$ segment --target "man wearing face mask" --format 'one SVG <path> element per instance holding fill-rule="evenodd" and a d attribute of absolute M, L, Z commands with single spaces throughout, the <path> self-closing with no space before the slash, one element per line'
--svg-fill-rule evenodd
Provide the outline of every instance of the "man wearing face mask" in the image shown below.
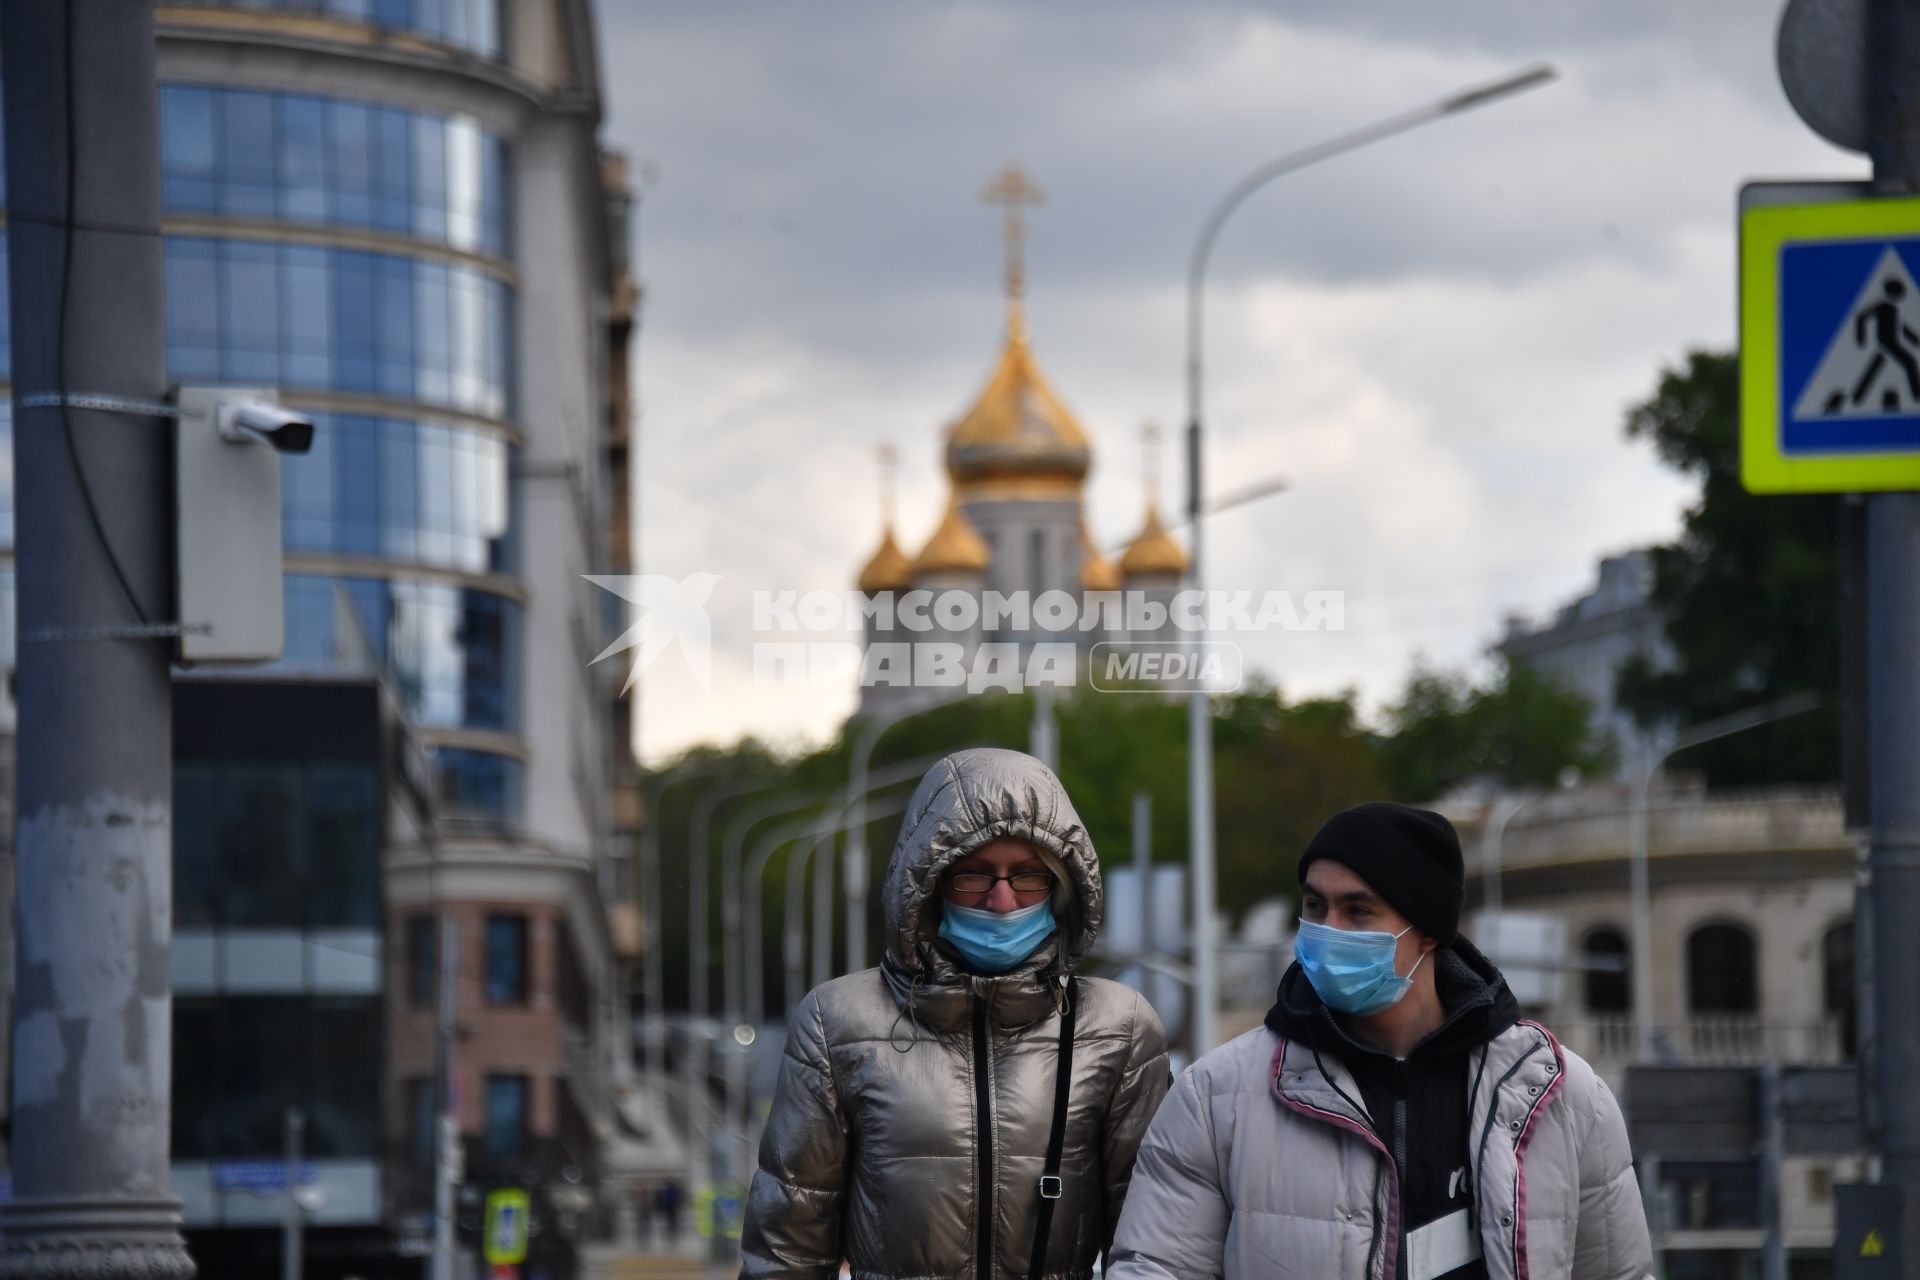
<path fill-rule="evenodd" d="M 746 1209 L 741 1276 L 827 1278 L 846 1260 L 854 1277 L 1086 1278 L 1111 1240 L 1142 1136 L 1170 1082 L 1162 1026 L 1142 996 L 1119 983 L 1075 974 L 1099 932 L 1103 899 L 1097 855 L 1059 780 L 1041 761 L 1017 751 L 982 748 L 951 754 L 930 769 L 910 802 L 888 872 L 884 898 L 889 935 L 882 965 L 816 987 L 795 1011 Z"/>
<path fill-rule="evenodd" d="M 1323 825 L 1298 861 L 1302 911 L 1295 952 L 1265 1025 L 1205 1055 L 1177 1082 L 1143 1143 L 1109 1275 L 1115 1279 L 1289 1276 L 1350 1280 L 1643 1280 L 1651 1274 L 1651 1250 L 1621 1113 L 1605 1082 L 1539 1024 L 1523 1019 L 1500 972 L 1457 931 L 1463 900 L 1463 861 L 1457 834 L 1443 815 L 1377 801 L 1338 813 Z"/>

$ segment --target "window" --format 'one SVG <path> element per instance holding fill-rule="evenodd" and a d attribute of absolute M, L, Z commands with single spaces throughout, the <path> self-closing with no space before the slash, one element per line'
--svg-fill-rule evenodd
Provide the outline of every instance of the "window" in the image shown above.
<path fill-rule="evenodd" d="M 1823 991 L 1823 1009 L 1830 1017 L 1838 1022 L 1842 1053 L 1850 1060 L 1857 1052 L 1857 1002 L 1855 928 L 1853 921 L 1847 920 L 1835 924 L 1826 931 L 1822 941 Z"/>
<path fill-rule="evenodd" d="M 1611 926 L 1601 926 L 1590 931 L 1586 936 L 1583 949 L 1585 1004 L 1588 1011 L 1600 1013 L 1623 1013 L 1631 1008 L 1631 993 L 1627 941 L 1621 931 Z"/>
<path fill-rule="evenodd" d="M 185 3 L 214 7 L 279 10 L 307 14 L 323 14 L 330 19 L 404 31 L 484 57 L 497 58 L 502 55 L 501 0 L 180 0 Z"/>
<path fill-rule="evenodd" d="M 213 380 L 220 376 L 220 301 L 217 245 L 210 241 L 174 241 L 168 243 L 165 262 L 168 363 L 170 370 L 176 377 Z"/>
<path fill-rule="evenodd" d="M 284 1149 L 284 1118 L 287 1107 L 299 1105 L 307 1116 L 306 1150 L 314 1158 L 370 1158 L 378 1153 L 383 1010 L 379 999 L 283 996 L 225 996 L 218 999 L 181 998 L 174 1003 L 172 1150 L 177 1159 L 234 1160 L 277 1159 Z"/>
<path fill-rule="evenodd" d="M 377 1000 L 340 997 L 317 997 L 305 1002 L 306 1043 L 303 1083 L 308 1117 L 307 1148 L 316 1158 L 373 1153 L 379 1149 L 383 1008 Z M 244 1090 L 245 1077 L 237 1064 L 230 1086 Z M 260 1051 L 285 1054 L 287 1049 L 268 1043 Z"/>
<path fill-rule="evenodd" d="M 220 123 L 219 208 L 222 213 L 247 217 L 272 217 L 275 211 L 276 164 L 274 134 L 274 109 L 272 95 L 251 91 L 228 90 L 220 94 Z"/>
<path fill-rule="evenodd" d="M 219 886 L 222 922 L 230 925 L 289 928 L 306 924 L 305 868 L 302 853 L 300 769 L 290 767 L 236 766 L 221 770 L 218 843 L 224 883 Z"/>
<path fill-rule="evenodd" d="M 1695 1013 L 1720 1014 L 1752 1014 L 1757 1008 L 1756 958 L 1753 936 L 1746 928 L 1734 924 L 1722 923 L 1701 926 L 1688 935 L 1687 946 L 1689 1009 Z"/>
<path fill-rule="evenodd" d="M 215 92 L 205 88 L 170 85 L 159 88 L 163 174 L 163 201 L 166 209 L 187 212 L 212 212 L 216 206 L 214 178 L 218 149 L 215 137 Z"/>
<path fill-rule="evenodd" d="M 310 765 L 305 772 L 306 797 L 305 830 L 310 915 L 331 925 L 376 928 L 379 922 L 378 834 L 375 772 L 368 765 Z"/>
<path fill-rule="evenodd" d="M 348 225 L 367 226 L 372 220 L 372 191 L 374 166 L 371 110 L 360 103 L 332 99 L 327 105 L 327 123 L 329 163 L 333 179 L 329 189 L 329 220 Z"/>
<path fill-rule="evenodd" d="M 1670 1226 L 1684 1230 L 1749 1229 L 1762 1225 L 1759 1162 L 1692 1162 L 1663 1159 L 1660 1169 L 1661 1180 L 1678 1215 L 1670 1219 Z"/>
<path fill-rule="evenodd" d="M 222 377 L 240 383 L 272 383 L 278 381 L 280 345 L 279 320 L 280 249 L 268 244 L 233 243 L 224 246 L 221 303 L 221 328 Z"/>
<path fill-rule="evenodd" d="M 326 214 L 327 166 L 325 101 L 317 97 L 286 95 L 279 99 L 278 177 L 279 185 L 278 213 L 281 218 L 313 222 L 324 221 Z"/>
<path fill-rule="evenodd" d="M 407 1120 L 408 1149 L 412 1161 L 418 1168 L 429 1169 L 433 1167 L 436 1153 L 438 1120 L 436 1111 L 437 1091 L 433 1077 L 416 1077 L 407 1082 L 408 1113 Z"/>
<path fill-rule="evenodd" d="M 1026 589 L 1037 592 L 1045 590 L 1048 584 L 1048 576 L 1045 563 L 1045 533 L 1036 529 L 1029 532 L 1029 555 L 1028 582 L 1023 584 Z"/>
<path fill-rule="evenodd" d="M 371 766 L 335 764 L 273 765 L 193 761 L 182 763 L 175 772 L 175 924 L 184 928 L 209 928 L 221 925 L 275 929 L 380 927 L 379 851 L 375 773 Z"/>
<path fill-rule="evenodd" d="M 489 1004 L 525 1004 L 527 996 L 527 919 L 521 915 L 490 915 L 485 922 L 485 981 L 486 998 Z"/>
<path fill-rule="evenodd" d="M 519 722 L 518 672 L 522 614 L 519 603 L 479 590 L 433 582 L 339 579 L 289 573 L 284 598 L 287 651 L 283 661 L 291 667 L 330 667 L 353 650 L 345 629 L 354 623 L 334 605 L 334 586 L 343 585 L 352 601 L 358 624 L 376 654 L 393 671 L 397 691 L 410 718 L 420 725 L 516 730 Z M 472 765 L 453 778 L 442 770 L 442 787 L 451 811 L 509 823 L 518 817 L 521 801 L 521 767 L 477 751 L 450 757 Z M 334 531 L 343 538 L 360 527 L 377 534 L 372 514 L 341 515 Z M 335 456 L 335 476 L 349 472 L 345 449 Z M 378 456 L 372 447 L 352 456 Z M 370 506 L 378 495 L 361 494 Z"/>
<path fill-rule="evenodd" d="M 522 1153 L 526 1132 L 528 1092 L 528 1078 L 520 1075 L 489 1075 L 486 1080 L 485 1113 L 485 1151 L 490 1157 L 515 1158 Z"/>
<path fill-rule="evenodd" d="M 512 389 L 512 288 L 471 266 L 449 266 L 391 253 L 177 236 L 166 239 L 168 361 L 173 376 L 377 394 L 499 419 L 509 413 Z"/>
<path fill-rule="evenodd" d="M 440 805 L 445 816 L 509 826 L 519 819 L 523 765 L 510 757 L 460 748 L 438 747 L 433 752 Z"/>
<path fill-rule="evenodd" d="M 219 824 L 217 819 L 219 791 L 218 770 L 205 764 L 178 762 L 174 771 L 173 890 L 174 922 L 175 929 L 207 929 L 217 924 L 223 877 L 220 865 Z"/>
<path fill-rule="evenodd" d="M 201 85 L 163 85 L 159 92 L 163 207 L 168 211 L 366 227 L 501 255 L 506 252 L 509 158 L 506 142 L 470 117 L 436 115 L 352 100 Z"/>
<path fill-rule="evenodd" d="M 438 987 L 437 980 L 439 960 L 436 922 L 432 916 L 423 914 L 409 917 L 406 924 L 405 952 L 407 968 L 406 981 L 409 1007 L 416 1009 L 435 1008 Z"/>
<path fill-rule="evenodd" d="M 335 375 L 333 356 L 335 328 L 332 315 L 333 299 L 328 254 L 324 249 L 289 245 L 282 251 L 283 371 L 288 382 L 313 386 L 333 385 Z"/>

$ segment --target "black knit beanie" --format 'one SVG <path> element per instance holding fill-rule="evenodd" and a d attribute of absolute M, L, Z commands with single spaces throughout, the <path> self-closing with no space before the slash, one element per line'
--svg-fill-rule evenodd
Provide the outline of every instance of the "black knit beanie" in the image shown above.
<path fill-rule="evenodd" d="M 1322 825 L 1301 857 L 1296 871 L 1303 886 L 1311 863 L 1322 858 L 1351 869 L 1410 923 L 1445 947 L 1457 936 L 1464 895 L 1463 851 L 1453 825 L 1439 813 L 1388 802 L 1369 802 L 1339 812 Z"/>

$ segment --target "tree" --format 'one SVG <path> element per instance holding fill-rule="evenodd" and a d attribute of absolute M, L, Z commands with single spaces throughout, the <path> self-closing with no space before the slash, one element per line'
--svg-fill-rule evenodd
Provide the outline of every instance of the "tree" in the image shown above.
<path fill-rule="evenodd" d="M 1690 725 L 1808 691 L 1824 700 L 1818 710 L 1699 746 L 1674 758 L 1675 767 L 1701 769 L 1712 786 L 1835 781 L 1840 771 L 1838 548 L 1841 499 L 1835 495 L 1750 495 L 1739 485 L 1738 359 L 1730 353 L 1694 350 L 1681 368 L 1664 370 L 1653 396 L 1630 411 L 1625 428 L 1628 438 L 1649 440 L 1663 461 L 1700 482 L 1700 499 L 1686 511 L 1681 538 L 1653 551 L 1653 601 L 1663 613 L 1675 663 L 1662 671 L 1641 657 L 1622 665 L 1616 695 L 1642 725 Z"/>
<path fill-rule="evenodd" d="M 1336 811 L 1387 794 L 1374 739 L 1361 724 L 1354 693 L 1287 704 L 1276 689 L 1254 677 L 1245 689 L 1216 701 L 1216 828 L 1218 899 L 1236 921 L 1263 899 L 1297 896 L 1295 868 L 1299 856 L 1321 824 Z"/>
<path fill-rule="evenodd" d="M 1512 787 L 1539 788 L 1551 786 L 1570 768 L 1586 776 L 1606 771 L 1613 763 L 1609 744 L 1596 740 L 1591 727 L 1591 704 L 1581 695 L 1522 664 L 1507 663 L 1496 681 L 1482 688 L 1460 674 L 1416 669 L 1399 701 L 1386 710 L 1390 733 L 1379 745 L 1382 769 L 1394 797 L 1411 802 L 1429 801 L 1462 784 L 1480 778 Z"/>

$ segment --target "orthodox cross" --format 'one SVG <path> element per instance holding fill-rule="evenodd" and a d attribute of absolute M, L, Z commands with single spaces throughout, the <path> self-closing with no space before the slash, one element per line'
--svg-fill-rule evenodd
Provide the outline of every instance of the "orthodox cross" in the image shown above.
<path fill-rule="evenodd" d="M 1004 235 L 1006 243 L 1006 287 L 1011 327 L 1017 331 L 1019 327 L 1021 302 L 1024 292 L 1024 212 L 1026 208 L 1039 206 L 1044 203 L 1044 194 L 1017 163 L 1008 163 L 982 195 L 983 203 L 1002 205 L 1004 209 Z"/>

